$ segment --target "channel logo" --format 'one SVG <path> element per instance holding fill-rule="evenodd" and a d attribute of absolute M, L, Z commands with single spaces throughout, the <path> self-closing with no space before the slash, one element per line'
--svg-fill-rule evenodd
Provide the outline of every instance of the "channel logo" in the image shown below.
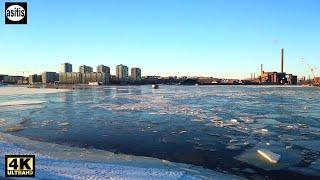
<path fill-rule="evenodd" d="M 5 5 L 5 24 L 27 24 L 27 2 L 6 2 Z"/>
<path fill-rule="evenodd" d="M 35 177 L 35 155 L 5 155 L 5 176 L 8 177 Z"/>

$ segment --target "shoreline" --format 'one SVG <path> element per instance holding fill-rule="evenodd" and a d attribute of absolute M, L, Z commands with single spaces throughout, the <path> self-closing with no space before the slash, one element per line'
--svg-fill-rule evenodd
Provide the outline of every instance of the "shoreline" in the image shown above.
<path fill-rule="evenodd" d="M 150 157 L 136 156 L 133 155 L 117 154 L 107 151 L 96 149 L 92 149 L 73 147 L 51 143 L 31 140 L 30 139 L 0 132 L 0 152 L 1 156 L 8 154 L 35 154 L 37 159 L 36 168 L 37 173 L 35 178 L 47 178 L 49 177 L 66 179 L 71 177 L 77 179 L 85 179 L 89 177 L 94 177 L 127 178 L 140 179 L 140 178 L 171 179 L 216 179 L 246 179 L 239 176 L 226 174 L 197 166 L 189 164 L 177 163 Z M 92 172 L 91 168 L 86 166 L 86 164 L 96 167 L 99 171 Z M 73 173 L 73 168 L 81 168 L 80 172 Z M 0 162 L 0 166 L 4 166 L 3 162 Z M 4 177 L 3 172 L 1 172 L 0 176 Z M 64 168 L 60 170 L 60 166 L 64 166 Z M 116 171 L 120 171 L 115 174 L 113 173 Z"/>
<path fill-rule="evenodd" d="M 119 84 L 99 85 L 79 84 L 61 84 L 57 85 L 45 84 L 40 84 L 36 85 L 10 85 L 5 87 L 23 87 L 35 89 L 39 89 L 43 88 L 48 89 L 87 89 L 91 88 L 108 87 L 133 87 L 146 86 L 150 86 L 153 84 Z M 207 87 L 211 87 L 218 86 L 216 87 L 223 86 L 230 86 L 251 87 L 281 87 L 286 88 L 290 87 L 295 88 L 293 87 L 314 88 L 319 88 L 319 86 L 307 85 L 286 85 L 266 84 L 201 84 L 197 85 L 189 84 L 157 84 L 161 87 L 162 86 L 185 86 L 190 87 L 188 86 Z"/>
<path fill-rule="evenodd" d="M 63 89 L 45 88 L 29 88 L 26 86 L 5 86 L 0 88 L 0 96 L 4 96 L 19 95 L 24 95 L 41 94 L 46 94 L 57 93 L 67 92 L 71 91 L 67 89 Z"/>

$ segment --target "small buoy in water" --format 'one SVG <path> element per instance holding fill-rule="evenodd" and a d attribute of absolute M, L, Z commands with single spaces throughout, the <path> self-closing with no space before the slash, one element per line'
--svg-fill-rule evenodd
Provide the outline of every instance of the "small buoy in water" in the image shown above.
<path fill-rule="evenodd" d="M 158 89 L 159 87 L 159 85 L 155 84 L 153 84 L 152 87 L 154 89 Z"/>

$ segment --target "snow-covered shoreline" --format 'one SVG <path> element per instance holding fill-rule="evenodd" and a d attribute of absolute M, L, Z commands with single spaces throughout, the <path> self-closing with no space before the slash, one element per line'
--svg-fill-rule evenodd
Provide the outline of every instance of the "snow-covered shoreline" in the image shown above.
<path fill-rule="evenodd" d="M 111 152 L 95 149 L 91 149 L 72 147 L 50 143 L 36 141 L 30 140 L 26 138 L 14 136 L 9 134 L 0 133 L 0 155 L 3 160 L 6 154 L 36 154 L 36 179 L 43 179 L 49 178 L 54 179 L 241 179 L 241 177 L 225 174 L 200 167 L 192 165 L 171 162 L 154 158 L 136 156 L 120 154 L 116 154 Z M 0 174 L 4 178 L 4 161 L 0 161 L 0 166 L 3 170 Z"/>
<path fill-rule="evenodd" d="M 25 86 L 5 86 L 0 88 L 0 96 L 20 95 L 40 94 L 56 93 L 67 92 L 71 90 L 67 89 L 60 89 L 42 88 L 28 88 Z"/>

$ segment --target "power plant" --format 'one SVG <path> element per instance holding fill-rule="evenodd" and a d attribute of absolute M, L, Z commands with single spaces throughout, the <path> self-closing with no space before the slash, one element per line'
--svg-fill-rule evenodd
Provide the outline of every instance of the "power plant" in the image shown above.
<path fill-rule="evenodd" d="M 259 78 L 260 85 L 261 84 L 267 84 L 274 85 L 274 84 L 278 85 L 285 84 L 292 85 L 296 85 L 297 83 L 297 75 L 287 74 L 284 71 L 284 50 L 282 47 L 281 51 L 280 58 L 281 63 L 280 61 L 281 71 L 279 72 L 275 71 L 271 72 L 267 72 L 263 70 L 263 64 L 261 64 L 260 69 L 261 74 Z"/>

